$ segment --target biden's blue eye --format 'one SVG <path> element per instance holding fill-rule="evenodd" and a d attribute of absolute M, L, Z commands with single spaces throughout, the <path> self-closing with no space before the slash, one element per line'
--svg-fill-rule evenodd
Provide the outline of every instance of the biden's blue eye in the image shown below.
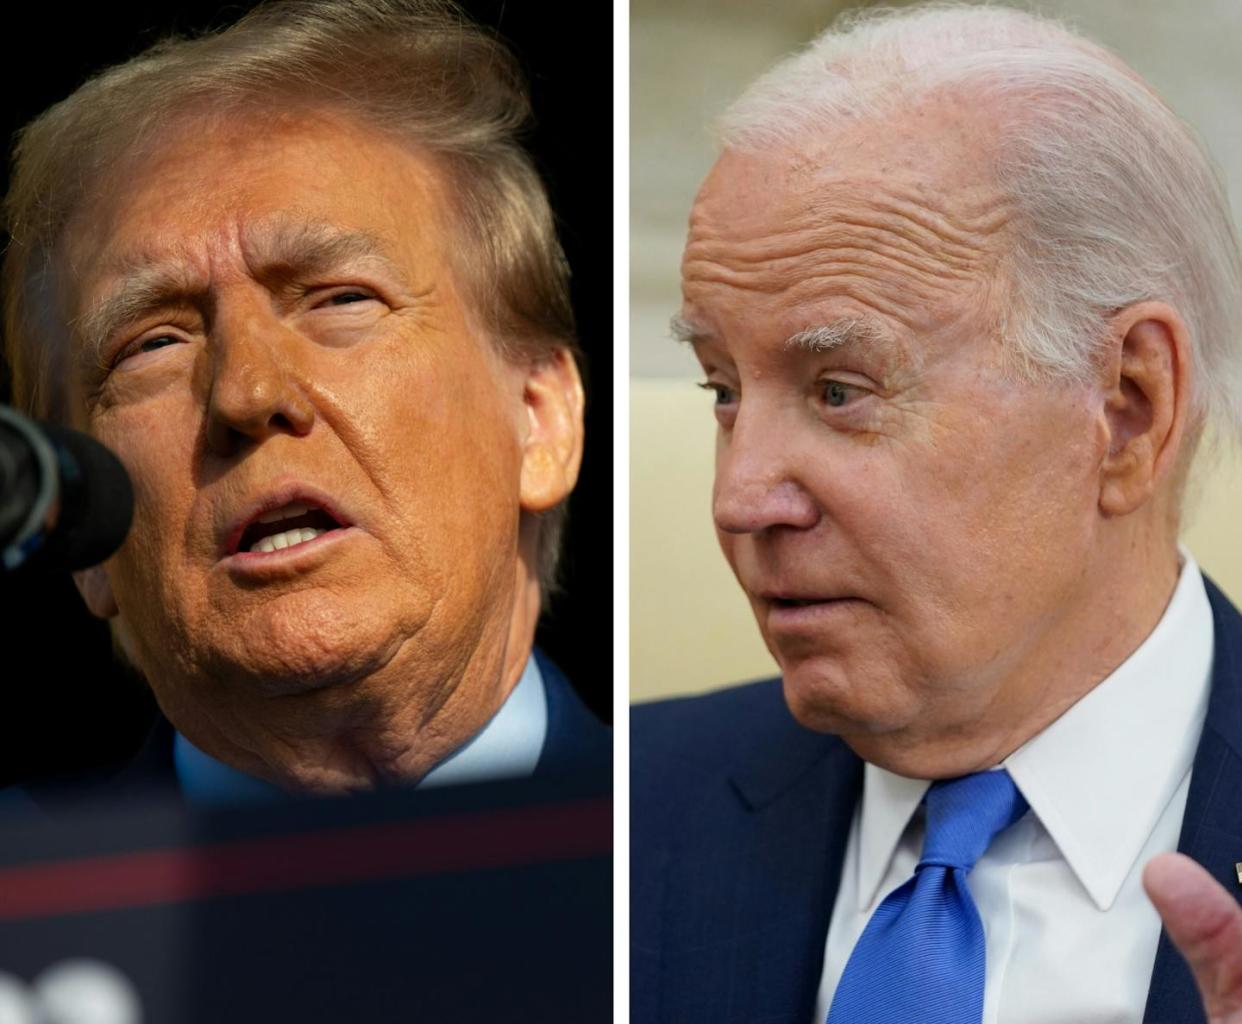
<path fill-rule="evenodd" d="M 733 404 L 737 399 L 734 390 L 724 385 L 714 382 L 702 382 L 697 385 L 704 390 L 715 392 L 715 405 L 720 406 Z"/>
<path fill-rule="evenodd" d="M 819 395 L 823 402 L 830 407 L 838 408 L 853 403 L 868 393 L 866 388 L 836 380 L 823 380 L 818 383 Z"/>

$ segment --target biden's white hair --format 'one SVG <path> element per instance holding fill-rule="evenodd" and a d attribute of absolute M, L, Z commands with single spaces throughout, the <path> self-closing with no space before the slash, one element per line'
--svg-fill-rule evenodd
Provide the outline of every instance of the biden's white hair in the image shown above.
<path fill-rule="evenodd" d="M 751 86 L 720 120 L 720 135 L 726 149 L 792 146 L 860 120 L 887 118 L 938 92 L 965 95 L 998 111 L 1002 128 L 991 155 L 998 184 L 1018 216 L 1008 260 L 1012 283 L 1006 333 L 1019 365 L 1036 374 L 1082 379 L 1092 369 L 1112 313 L 1141 300 L 1164 300 L 1177 309 L 1188 326 L 1193 364 L 1192 428 L 1212 418 L 1226 435 L 1242 437 L 1242 261 L 1222 181 L 1194 132 L 1117 56 L 1050 19 L 1004 7 L 935 2 L 902 9 L 869 10 L 848 14 L 803 50 L 779 63 Z"/>

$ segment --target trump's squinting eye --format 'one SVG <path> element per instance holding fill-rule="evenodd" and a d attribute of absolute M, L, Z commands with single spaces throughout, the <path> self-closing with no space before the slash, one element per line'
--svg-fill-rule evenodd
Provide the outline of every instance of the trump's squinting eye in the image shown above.
<path fill-rule="evenodd" d="M 135 352 L 146 352 L 178 343 L 179 339 L 171 335 L 164 334 L 155 337 L 149 338 L 141 342 Z"/>
<path fill-rule="evenodd" d="M 356 290 L 338 293 L 330 296 L 325 300 L 324 305 L 331 306 L 340 306 L 375 300 L 376 296 L 372 294 Z"/>
<path fill-rule="evenodd" d="M 156 352 L 162 349 L 182 343 L 183 339 L 177 335 L 165 332 L 140 339 L 122 348 L 107 368 L 108 372 L 118 368 L 124 363 L 134 360 L 138 357 Z"/>

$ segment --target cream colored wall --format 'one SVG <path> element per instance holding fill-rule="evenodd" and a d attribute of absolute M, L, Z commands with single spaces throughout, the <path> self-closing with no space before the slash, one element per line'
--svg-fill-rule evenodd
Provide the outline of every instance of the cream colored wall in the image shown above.
<path fill-rule="evenodd" d="M 633 382 L 631 397 L 631 450 L 642 452 L 642 466 L 631 474 L 631 698 L 636 701 L 672 694 L 691 692 L 776 673 L 775 663 L 762 643 L 748 604 L 718 548 L 709 514 L 715 425 L 710 397 L 688 381 L 643 380 Z"/>
<path fill-rule="evenodd" d="M 1242 471 L 1236 454 L 1230 453 L 1213 464 L 1205 461 L 1198 471 L 1194 486 L 1200 491 L 1194 501 L 1194 508 L 1183 531 L 1183 540 L 1203 569 L 1224 591 L 1234 603 L 1242 607 L 1242 536 L 1239 531 L 1242 521 Z"/>
<path fill-rule="evenodd" d="M 709 510 L 714 422 L 708 397 L 693 386 L 698 372 L 688 353 L 668 339 L 667 320 L 678 304 L 677 264 L 691 198 L 714 156 L 708 125 L 757 73 L 822 29 L 839 9 L 857 4 L 837 0 L 631 0 L 631 365 L 631 689 L 634 700 L 703 690 L 775 671 L 746 605 L 716 547 Z M 1064 17 L 1126 58 L 1203 135 L 1228 180 L 1236 214 L 1242 198 L 1242 134 L 1236 131 L 1236 99 L 1242 92 L 1242 69 L 1235 46 L 1242 33 L 1242 1 L 1192 0 L 1172 6 L 1164 0 L 1041 0 L 1028 4 Z M 1184 539 L 1201 563 L 1237 602 L 1242 603 L 1242 545 L 1237 536 L 1242 510 L 1242 471 L 1228 460 L 1201 474 L 1204 490 Z"/>

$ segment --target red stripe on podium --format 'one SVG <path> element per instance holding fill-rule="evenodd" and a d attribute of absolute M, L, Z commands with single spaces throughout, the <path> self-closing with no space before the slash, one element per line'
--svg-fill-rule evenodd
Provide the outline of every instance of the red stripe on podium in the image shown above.
<path fill-rule="evenodd" d="M 37 864 L 0 870 L 0 920 L 17 920 L 71 913 L 194 901 L 215 897 L 405 877 L 469 871 L 602 856 L 611 853 L 612 821 L 611 801 L 600 799 L 352 827 L 337 830 Z"/>

